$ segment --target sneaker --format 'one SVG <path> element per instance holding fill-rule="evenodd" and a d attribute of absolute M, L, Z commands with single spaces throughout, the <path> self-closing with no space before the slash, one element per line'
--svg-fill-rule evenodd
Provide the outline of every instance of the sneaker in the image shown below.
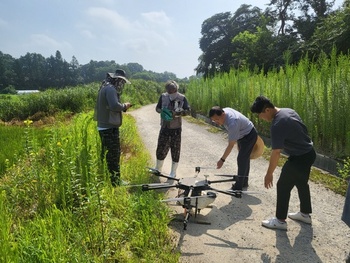
<path fill-rule="evenodd" d="M 288 217 L 291 219 L 303 222 L 307 224 L 311 224 L 312 223 L 311 216 L 309 215 L 305 216 L 300 212 L 296 212 L 298 213 L 288 213 Z"/>
<path fill-rule="evenodd" d="M 277 218 L 273 217 L 273 218 L 266 220 L 262 221 L 262 226 L 272 229 L 288 230 L 287 229 L 287 223 L 285 222 L 280 222 Z"/>

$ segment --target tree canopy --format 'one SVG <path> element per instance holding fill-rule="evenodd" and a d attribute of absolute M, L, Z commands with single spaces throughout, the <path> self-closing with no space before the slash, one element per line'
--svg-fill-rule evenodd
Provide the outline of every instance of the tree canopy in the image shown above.
<path fill-rule="evenodd" d="M 107 72 L 113 72 L 118 68 L 124 69 L 128 77 L 134 79 L 152 80 L 158 82 L 165 82 L 170 79 L 179 80 L 174 73 L 168 72 L 158 73 L 145 70 L 142 65 L 137 63 L 119 64 L 114 61 L 95 61 L 91 60 L 88 64 L 80 65 L 77 59 L 73 56 L 71 62 L 68 62 L 63 59 L 60 51 L 56 51 L 56 55 L 46 58 L 39 54 L 35 53 L 28 53 L 17 60 L 11 56 L 0 51 L 0 93 L 10 94 L 16 92 L 16 90 L 45 90 L 49 88 L 63 88 L 69 86 L 75 86 L 79 84 L 85 84 L 102 81 L 105 77 Z M 181 81 L 187 81 L 186 78 Z"/>
<path fill-rule="evenodd" d="M 317 59 L 322 52 L 329 54 L 334 48 L 339 53 L 347 54 L 350 48 L 350 34 L 349 30 L 350 15 L 349 0 L 345 1 L 342 7 L 333 11 L 334 1 L 318 0 L 271 0 L 268 6 L 264 11 L 259 8 L 244 4 L 237 9 L 233 15 L 229 12 L 216 14 L 203 22 L 199 44 L 202 53 L 199 58 L 199 63 L 196 69 L 197 74 L 206 77 L 211 77 L 218 73 L 228 72 L 233 68 L 247 67 L 252 70 L 257 70 L 266 72 L 270 69 L 283 67 L 286 62 L 284 58 L 288 56 L 288 63 L 293 63 L 299 61 L 306 55 L 311 59 Z"/>

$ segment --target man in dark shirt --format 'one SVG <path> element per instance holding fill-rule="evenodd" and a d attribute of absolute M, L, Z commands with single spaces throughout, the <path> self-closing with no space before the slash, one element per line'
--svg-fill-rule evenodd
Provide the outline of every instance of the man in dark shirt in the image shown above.
<path fill-rule="evenodd" d="M 122 112 L 124 112 L 131 107 L 131 102 L 121 103 L 120 97 L 125 83 L 131 84 L 130 82 L 126 77 L 124 70 L 117 69 L 115 73 L 107 73 L 106 78 L 103 82 L 99 90 L 96 103 L 94 117 L 97 122 L 97 127 L 101 140 L 102 147 L 101 156 L 101 160 L 105 157 L 110 175 L 111 182 L 113 186 L 120 185 L 121 181 L 120 176 L 120 145 L 119 128 L 122 124 Z"/>
<path fill-rule="evenodd" d="M 272 150 L 268 169 L 265 176 L 264 184 L 267 189 L 273 187 L 273 173 L 278 163 L 282 150 L 289 155 L 288 159 L 283 166 L 280 176 L 277 182 L 277 198 L 276 217 L 262 221 L 262 225 L 268 228 L 287 230 L 287 225 L 286 220 L 287 216 L 292 219 L 311 224 L 311 218 L 310 213 L 312 212 L 310 192 L 308 182 L 312 164 L 315 162 L 316 154 L 313 147 L 313 143 L 308 134 L 307 129 L 300 117 L 293 109 L 285 108 L 278 108 L 273 105 L 269 99 L 263 96 L 258 96 L 251 107 L 251 112 L 258 114 L 260 118 L 271 123 L 271 146 Z M 288 213 L 290 194 L 295 185 L 297 189 L 300 202 L 300 211 L 296 213 Z"/>

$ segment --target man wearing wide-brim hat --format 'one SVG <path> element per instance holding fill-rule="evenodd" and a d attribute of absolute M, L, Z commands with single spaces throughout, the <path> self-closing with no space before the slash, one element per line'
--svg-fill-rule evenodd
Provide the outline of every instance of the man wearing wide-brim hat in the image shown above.
<path fill-rule="evenodd" d="M 120 176 L 120 147 L 119 128 L 122 124 L 122 113 L 128 110 L 132 106 L 130 102 L 121 103 L 120 97 L 125 84 L 126 83 L 130 84 L 130 81 L 126 77 L 125 70 L 117 69 L 115 73 L 107 73 L 106 78 L 103 82 L 99 90 L 95 110 L 95 119 L 97 122 L 97 127 L 101 140 L 102 147 L 101 156 L 101 160 L 105 157 L 110 175 L 111 182 L 113 186 L 119 185 L 121 181 Z"/>

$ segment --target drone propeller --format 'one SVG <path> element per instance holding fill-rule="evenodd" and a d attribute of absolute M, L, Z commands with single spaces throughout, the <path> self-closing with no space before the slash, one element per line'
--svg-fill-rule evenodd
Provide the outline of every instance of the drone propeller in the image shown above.
<path fill-rule="evenodd" d="M 231 177 L 231 178 L 234 177 L 248 177 L 246 176 L 237 175 L 225 174 L 215 174 L 214 176 Z"/>
<path fill-rule="evenodd" d="M 163 183 L 155 183 L 145 184 L 129 185 L 125 185 L 125 187 L 138 187 L 146 185 L 152 187 L 154 187 L 166 185 L 170 185 L 170 183 L 166 183 L 167 182 Z"/>
<path fill-rule="evenodd" d="M 227 190 L 227 192 L 230 192 L 235 193 L 239 192 L 243 194 L 262 194 L 260 192 L 252 191 L 248 191 L 234 190 Z"/>
<path fill-rule="evenodd" d="M 179 180 L 178 178 L 170 177 L 172 176 L 162 174 L 159 170 L 153 168 L 147 167 L 148 171 L 153 174 L 160 177 L 166 178 L 170 180 L 176 181 L 180 181 Z"/>
<path fill-rule="evenodd" d="M 158 170 L 154 168 L 148 167 L 146 168 L 150 171 L 149 172 L 155 175 L 157 175 L 161 174 L 159 170 Z"/>
<path fill-rule="evenodd" d="M 205 170 L 209 169 L 207 170 L 216 169 L 218 168 L 214 167 L 204 167 L 200 166 L 202 167 L 195 167 L 196 171 L 202 169 L 207 169 Z"/>
<path fill-rule="evenodd" d="M 186 199 L 193 199 L 208 198 L 214 198 L 208 195 L 202 195 L 200 196 L 190 196 L 190 197 L 188 196 L 172 198 L 161 200 L 161 202 L 165 202 L 180 201 L 184 201 Z"/>

